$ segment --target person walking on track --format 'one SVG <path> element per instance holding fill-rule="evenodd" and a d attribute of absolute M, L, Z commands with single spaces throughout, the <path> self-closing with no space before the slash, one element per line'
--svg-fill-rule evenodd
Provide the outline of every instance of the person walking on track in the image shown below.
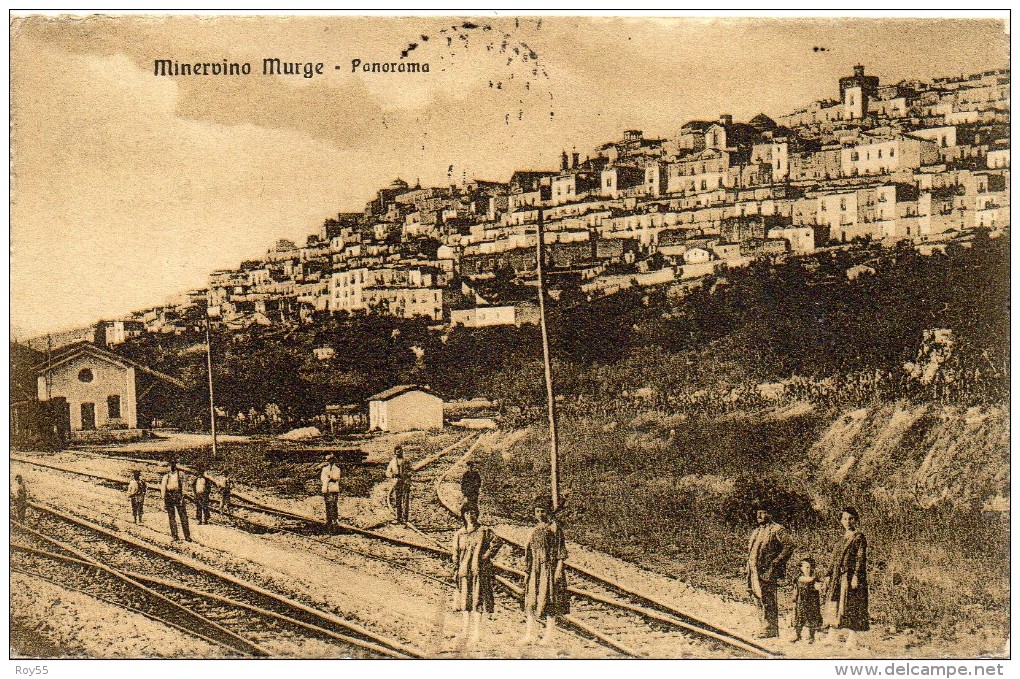
<path fill-rule="evenodd" d="M 169 471 L 162 476 L 160 487 L 162 497 L 168 516 L 168 520 L 171 534 L 174 541 L 179 541 L 177 522 L 177 517 L 179 517 L 185 540 L 191 542 L 188 519 L 184 504 L 183 490 L 185 486 L 184 474 L 177 467 L 176 460 L 172 459 L 169 462 Z"/>
<path fill-rule="evenodd" d="M 196 511 L 196 520 L 199 525 L 208 524 L 210 517 L 209 505 L 211 494 L 211 481 L 206 475 L 205 469 L 201 468 L 198 475 L 195 480 L 193 488 L 195 497 Z"/>
<path fill-rule="evenodd" d="M 490 526 L 479 524 L 478 507 L 465 503 L 461 512 L 464 525 L 454 536 L 452 552 L 456 571 L 455 575 L 458 587 L 457 610 L 462 612 L 463 620 L 461 638 L 467 643 L 476 643 L 479 639 L 482 614 L 494 612 L 494 575 L 492 561 L 504 543 Z"/>
<path fill-rule="evenodd" d="M 327 528 L 333 528 L 338 522 L 338 507 L 341 473 L 340 467 L 336 464 L 335 457 L 332 453 L 325 457 L 325 463 L 320 472 L 321 492 L 325 501 L 326 522 Z"/>
<path fill-rule="evenodd" d="M 568 614 L 570 609 L 565 570 L 565 562 L 567 555 L 564 533 L 553 516 L 552 498 L 546 496 L 537 498 L 533 504 L 536 523 L 527 541 L 525 570 L 526 576 L 524 606 L 527 622 L 526 633 L 521 643 L 530 643 L 535 639 L 536 621 L 544 616 L 547 627 L 540 643 L 547 644 L 552 640 L 556 617 Z"/>
<path fill-rule="evenodd" d="M 394 456 L 387 467 L 386 474 L 387 478 L 396 478 L 396 483 L 393 490 L 394 502 L 397 523 L 406 524 L 408 520 L 413 469 L 410 462 L 403 456 L 403 449 L 402 445 L 397 445 L 394 451 Z"/>
<path fill-rule="evenodd" d="M 129 482 L 127 490 L 127 496 L 130 502 L 133 520 L 134 522 L 139 524 L 143 522 L 143 513 L 145 496 L 147 491 L 147 484 L 141 477 L 141 472 L 135 469 L 132 474 L 132 478 Z"/>

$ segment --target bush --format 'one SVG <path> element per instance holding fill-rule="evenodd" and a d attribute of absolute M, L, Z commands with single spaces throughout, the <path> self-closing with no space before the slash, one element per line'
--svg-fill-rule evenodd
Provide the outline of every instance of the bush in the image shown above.
<path fill-rule="evenodd" d="M 824 524 L 824 517 L 815 508 L 810 497 L 806 495 L 783 486 L 781 482 L 774 478 L 754 476 L 742 476 L 737 479 L 732 493 L 723 504 L 723 516 L 726 523 L 732 526 L 745 526 L 753 523 L 755 516 L 755 503 L 762 502 L 766 504 L 775 520 L 792 528 L 813 528 Z"/>

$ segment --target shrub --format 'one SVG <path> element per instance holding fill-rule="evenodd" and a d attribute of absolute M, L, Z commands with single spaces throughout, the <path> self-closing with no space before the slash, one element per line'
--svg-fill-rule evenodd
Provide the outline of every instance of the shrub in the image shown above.
<path fill-rule="evenodd" d="M 774 518 L 778 521 L 795 528 L 808 528 L 821 526 L 825 518 L 816 510 L 810 497 L 804 494 L 785 487 L 776 478 L 752 476 L 742 476 L 737 479 L 733 491 L 723 504 L 723 516 L 726 523 L 732 526 L 746 525 L 754 520 L 755 511 L 754 507 L 757 502 L 763 502 L 769 507 Z"/>

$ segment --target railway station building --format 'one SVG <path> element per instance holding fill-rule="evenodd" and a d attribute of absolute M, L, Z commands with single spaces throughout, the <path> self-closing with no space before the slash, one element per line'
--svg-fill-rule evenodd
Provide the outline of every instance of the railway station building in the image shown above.
<path fill-rule="evenodd" d="M 58 416 L 64 421 L 58 425 L 72 433 L 96 430 L 131 430 L 150 427 L 161 406 L 177 394 L 168 394 L 165 389 L 182 390 L 186 387 L 181 381 L 114 352 L 89 342 L 77 342 L 59 349 L 36 366 L 38 401 L 60 404 Z"/>
<path fill-rule="evenodd" d="M 369 429 L 390 432 L 443 429 L 443 399 L 437 396 L 425 387 L 413 385 L 398 385 L 369 397 Z"/>

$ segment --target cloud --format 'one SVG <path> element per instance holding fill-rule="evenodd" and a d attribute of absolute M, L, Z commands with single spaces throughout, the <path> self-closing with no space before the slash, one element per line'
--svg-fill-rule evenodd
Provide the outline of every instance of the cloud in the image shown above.
<path fill-rule="evenodd" d="M 18 96 L 13 118 L 15 200 L 12 205 L 12 314 L 27 328 L 57 327 L 152 305 L 175 291 L 204 284 L 209 271 L 261 253 L 274 237 L 300 238 L 314 230 L 326 216 L 340 210 L 341 197 L 368 193 L 386 177 L 370 152 L 343 151 L 299 131 L 179 118 L 176 112 L 179 94 L 176 82 L 153 79 L 123 54 L 101 57 L 63 54 L 41 46 L 32 46 L 32 59 L 20 61 L 11 78 L 19 92 L 30 91 L 32 96 Z"/>
<path fill-rule="evenodd" d="M 259 254 L 277 237 L 302 238 L 338 210 L 356 209 L 396 175 L 436 186 L 466 176 L 504 180 L 516 169 L 557 167 L 559 150 L 575 146 L 582 155 L 627 127 L 641 127 L 650 135 L 672 135 L 686 119 L 728 112 L 743 119 L 761 111 L 776 114 L 834 92 L 835 79 L 859 59 L 885 81 L 999 67 L 1008 53 L 1001 22 L 980 21 L 713 21 L 546 17 L 541 20 L 492 19 L 492 31 L 446 41 L 459 18 L 273 17 L 172 17 L 14 20 L 11 33 L 13 183 L 12 206 L 12 319 L 32 332 L 78 324 L 148 306 L 181 289 L 204 285 L 208 272 Z M 250 61 L 258 72 L 263 57 L 324 62 L 328 73 L 321 78 L 157 78 L 152 75 L 153 59 Z M 420 43 L 407 58 L 431 63 L 428 77 L 349 73 L 350 59 L 395 61 L 411 41 Z M 523 42 L 539 56 L 540 65 L 512 50 Z M 823 41 L 831 51 L 809 52 Z"/>

